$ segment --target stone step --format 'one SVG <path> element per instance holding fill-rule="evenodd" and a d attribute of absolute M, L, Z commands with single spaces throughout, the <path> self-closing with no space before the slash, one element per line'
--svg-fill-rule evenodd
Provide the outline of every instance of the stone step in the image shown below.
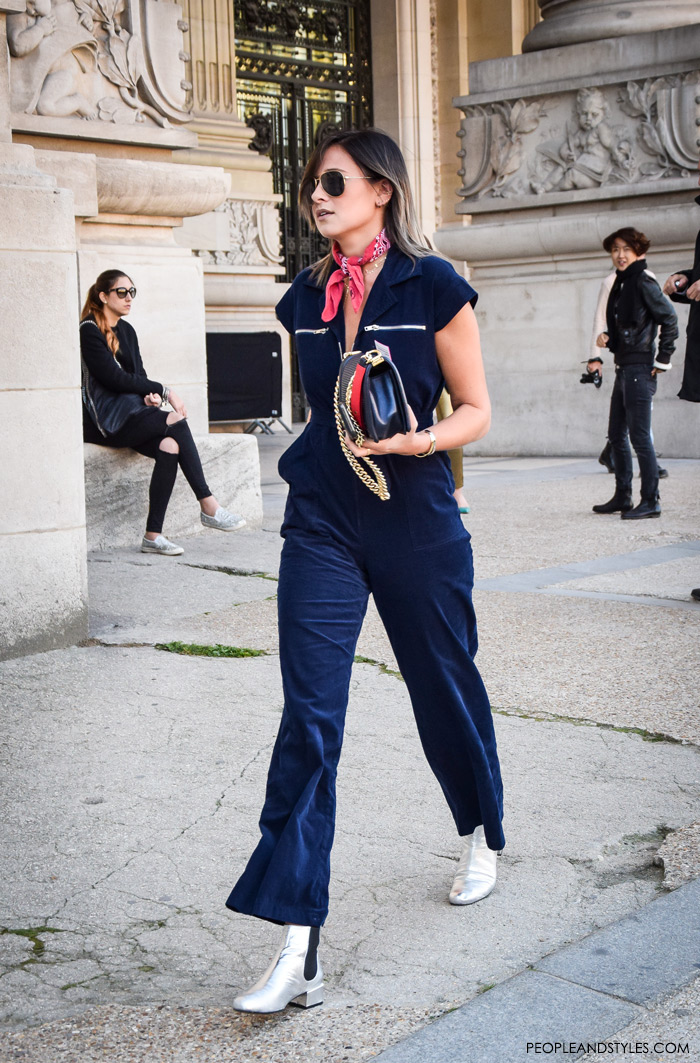
<path fill-rule="evenodd" d="M 102 550 L 139 543 L 144 533 L 148 506 L 148 491 L 154 461 L 129 449 L 115 449 L 84 443 L 87 540 L 89 550 Z M 262 522 L 262 504 L 257 440 L 251 435 L 237 434 L 212 434 L 195 437 L 207 482 L 221 504 L 244 517 L 250 529 L 260 527 Z M 171 539 L 204 531 L 199 518 L 199 507 L 181 471 L 179 471 L 166 516 L 164 532 Z"/>

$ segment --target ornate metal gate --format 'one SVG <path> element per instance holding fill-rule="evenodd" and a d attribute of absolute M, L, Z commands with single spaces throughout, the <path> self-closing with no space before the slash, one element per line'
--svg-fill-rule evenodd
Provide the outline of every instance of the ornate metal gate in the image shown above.
<path fill-rule="evenodd" d="M 239 117 L 256 131 L 250 148 L 272 156 L 275 191 L 283 196 L 282 211 L 283 248 L 287 279 L 292 280 L 295 274 L 324 254 L 324 243 L 300 218 L 297 204 L 300 179 L 307 160 L 315 145 L 331 130 L 368 126 L 372 122 L 369 14 L 369 0 L 315 0 L 312 4 L 293 0 L 235 0 L 236 82 Z M 305 403 L 294 359 L 292 384 L 295 419 L 303 415 Z"/>

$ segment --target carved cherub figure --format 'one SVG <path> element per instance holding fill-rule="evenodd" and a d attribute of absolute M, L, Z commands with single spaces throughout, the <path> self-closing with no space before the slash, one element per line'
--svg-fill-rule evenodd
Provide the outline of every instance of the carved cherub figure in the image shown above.
<path fill-rule="evenodd" d="M 555 164 L 545 179 L 532 181 L 532 190 L 539 194 L 553 190 L 564 191 L 598 187 L 606 181 L 615 167 L 628 170 L 630 162 L 630 146 L 628 142 L 617 142 L 608 122 L 609 108 L 601 92 L 593 87 L 579 90 L 576 99 L 578 130 L 567 129 L 567 138 L 555 152 L 545 145 L 538 150 Z"/>
<path fill-rule="evenodd" d="M 76 115 L 89 119 L 96 119 L 98 115 L 96 107 L 79 90 L 80 77 L 89 70 L 81 55 L 80 50 L 63 56 L 51 69 L 44 81 L 36 108 L 37 113 L 44 116 L 65 117 Z"/>
<path fill-rule="evenodd" d="M 64 117 L 75 115 L 92 119 L 97 117 L 97 111 L 83 90 L 90 87 L 90 78 L 94 65 L 94 55 L 97 45 L 74 3 L 57 3 L 52 11 L 52 0 L 26 0 L 25 12 L 9 15 L 7 21 L 7 33 L 10 52 L 17 63 L 16 80 L 22 109 L 45 116 Z M 82 84 L 86 74 L 86 85 Z"/>
<path fill-rule="evenodd" d="M 38 47 L 45 37 L 54 33 L 57 26 L 57 21 L 51 10 L 53 0 L 26 0 L 26 12 L 10 14 L 7 18 L 7 36 L 9 48 L 11 55 L 18 58 L 25 56 Z"/>

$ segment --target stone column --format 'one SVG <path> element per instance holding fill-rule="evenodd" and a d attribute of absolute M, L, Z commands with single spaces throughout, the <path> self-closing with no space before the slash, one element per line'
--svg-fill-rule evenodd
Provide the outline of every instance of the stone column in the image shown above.
<path fill-rule="evenodd" d="M 404 155 L 422 229 L 429 237 L 435 230 L 435 152 L 433 104 L 430 5 L 422 0 L 397 0 L 395 5 L 375 1 L 371 8 L 373 50 L 375 57 L 373 71 L 375 124 L 396 138 Z"/>
<path fill-rule="evenodd" d="M 543 20 L 527 35 L 523 43 L 523 51 L 527 52 L 602 39 L 663 30 L 700 22 L 700 3 L 695 0 L 538 0 Z"/>
<path fill-rule="evenodd" d="M 79 351 L 75 324 L 78 312 L 73 195 L 37 168 L 32 147 L 12 144 L 8 102 L 10 98 L 6 26 L 6 15 L 25 12 L 25 0 L 0 0 L 0 288 L 3 294 L 3 342 L 0 348 L 0 449 L 4 457 L 0 497 L 0 658 L 59 647 L 76 642 L 87 634 L 86 540 L 83 478 Z"/>

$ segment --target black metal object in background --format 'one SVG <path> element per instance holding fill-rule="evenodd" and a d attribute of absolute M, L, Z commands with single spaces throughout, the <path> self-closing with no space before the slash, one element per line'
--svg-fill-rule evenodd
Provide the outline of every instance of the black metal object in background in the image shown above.
<path fill-rule="evenodd" d="M 317 0 L 309 4 L 291 0 L 235 0 L 236 82 L 239 117 L 256 131 L 250 148 L 271 155 L 275 192 L 283 196 L 282 221 L 283 251 L 287 278 L 290 282 L 300 271 L 324 255 L 328 245 L 301 219 L 298 209 L 298 191 L 303 170 L 313 148 L 331 130 L 365 127 L 372 124 L 370 22 L 369 0 Z M 305 400 L 293 354 L 292 377 L 294 420 L 304 420 Z"/>
<path fill-rule="evenodd" d="M 209 422 L 238 421 L 261 421 L 265 419 L 279 419 L 282 415 L 282 364 L 280 335 L 275 332 L 253 333 L 206 333 L 208 377 Z"/>

